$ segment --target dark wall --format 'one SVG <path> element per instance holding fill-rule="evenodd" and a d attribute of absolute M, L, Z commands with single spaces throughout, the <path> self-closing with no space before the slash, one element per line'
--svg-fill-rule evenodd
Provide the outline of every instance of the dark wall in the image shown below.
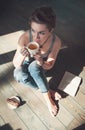
<path fill-rule="evenodd" d="M 24 30 L 28 29 L 28 19 L 32 11 L 37 7 L 44 5 L 49 5 L 53 7 L 57 16 L 57 21 L 56 32 L 60 37 L 65 44 L 68 45 L 74 44 L 75 45 L 83 46 L 85 43 L 85 35 L 84 37 L 85 31 L 85 1 L 83 0 L 69 0 L 71 1 L 65 0 L 50 0 L 52 1 L 46 0 L 0 0 L 0 35 L 3 35 L 12 32 L 20 30 Z"/>

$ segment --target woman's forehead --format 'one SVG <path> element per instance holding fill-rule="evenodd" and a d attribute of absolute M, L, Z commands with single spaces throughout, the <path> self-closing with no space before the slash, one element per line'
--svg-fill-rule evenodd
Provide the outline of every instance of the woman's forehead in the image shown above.
<path fill-rule="evenodd" d="M 46 25 L 45 24 L 41 24 L 33 22 L 31 24 L 31 28 L 35 30 L 43 31 L 47 31 L 48 29 Z"/>

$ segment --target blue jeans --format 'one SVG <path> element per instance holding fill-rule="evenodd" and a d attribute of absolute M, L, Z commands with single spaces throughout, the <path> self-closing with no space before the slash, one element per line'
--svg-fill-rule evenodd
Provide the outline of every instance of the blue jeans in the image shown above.
<path fill-rule="evenodd" d="M 27 62 L 24 62 L 24 63 L 21 67 L 17 68 L 15 68 L 14 73 L 14 77 L 16 80 L 17 81 L 26 85 L 27 86 L 33 87 L 37 89 L 38 87 L 40 89 L 42 93 L 44 93 L 48 91 L 49 90 L 49 86 L 46 78 L 45 73 L 42 67 L 37 64 L 36 60 L 32 61 L 31 63 Z"/>

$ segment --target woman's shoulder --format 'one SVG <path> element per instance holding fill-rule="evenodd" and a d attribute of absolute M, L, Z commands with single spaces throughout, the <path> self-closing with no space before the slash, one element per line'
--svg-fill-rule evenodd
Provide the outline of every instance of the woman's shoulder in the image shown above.
<path fill-rule="evenodd" d="M 22 46 L 26 46 L 28 43 L 29 41 L 30 43 L 30 31 L 28 30 L 24 32 L 20 37 L 18 41 L 18 45 Z"/>
<path fill-rule="evenodd" d="M 56 59 L 56 57 L 58 53 L 61 48 L 62 45 L 61 40 L 55 33 L 55 39 L 53 44 L 53 48 L 52 46 L 49 56 L 50 57 L 54 59 Z"/>
<path fill-rule="evenodd" d="M 55 42 L 54 47 L 54 48 L 58 47 L 56 48 L 61 48 L 62 44 L 61 39 L 60 40 L 59 36 L 55 35 L 55 39 L 54 44 Z"/>

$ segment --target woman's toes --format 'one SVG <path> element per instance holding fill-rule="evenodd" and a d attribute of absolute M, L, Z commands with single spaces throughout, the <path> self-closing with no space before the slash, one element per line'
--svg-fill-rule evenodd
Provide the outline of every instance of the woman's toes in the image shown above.
<path fill-rule="evenodd" d="M 53 117 L 57 115 L 58 111 L 58 109 L 56 105 L 52 99 L 51 100 L 51 104 L 48 104 L 48 108 L 50 112 L 50 113 L 52 116 Z"/>
<path fill-rule="evenodd" d="M 54 117 L 57 115 L 57 109 L 53 110 L 50 111 L 50 112 L 53 118 Z"/>

